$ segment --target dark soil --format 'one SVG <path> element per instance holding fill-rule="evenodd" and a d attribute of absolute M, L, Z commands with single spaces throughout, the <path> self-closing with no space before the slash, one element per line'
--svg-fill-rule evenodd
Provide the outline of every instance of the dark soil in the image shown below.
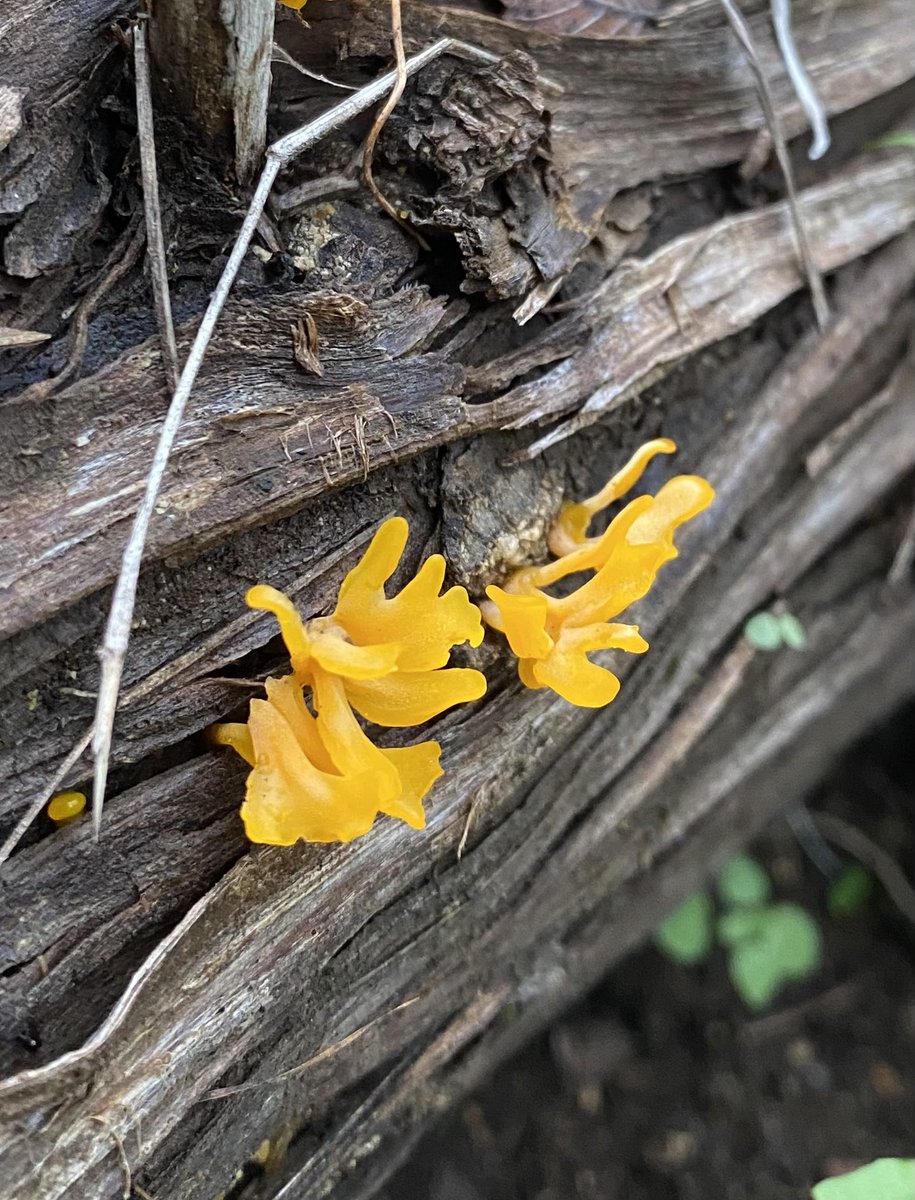
<path fill-rule="evenodd" d="M 629 957 L 575 1010 L 511 1062 L 426 1138 L 383 1194 L 385 1200 L 787 1200 L 807 1197 L 812 1183 L 882 1156 L 913 1156 L 915 1148 L 915 931 L 879 888 L 855 917 L 833 918 L 827 908 L 828 877 L 811 861 L 830 853 L 807 834 L 803 848 L 786 821 L 780 821 L 750 850 L 772 873 L 776 898 L 794 900 L 816 916 L 824 937 L 824 962 L 810 980 L 790 986 L 764 1014 L 751 1014 L 732 988 L 721 951 L 699 968 L 677 967 L 650 946 Z M 915 710 L 911 706 L 846 758 L 809 804 L 859 826 L 913 877 L 915 834 L 915 763 L 908 761 Z"/>

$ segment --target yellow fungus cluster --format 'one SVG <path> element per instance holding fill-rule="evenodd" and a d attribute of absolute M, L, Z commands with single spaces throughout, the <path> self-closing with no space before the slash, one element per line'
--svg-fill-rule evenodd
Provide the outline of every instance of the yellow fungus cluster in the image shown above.
<path fill-rule="evenodd" d="M 408 524 L 395 517 L 381 525 L 360 563 L 345 577 L 333 615 L 303 622 L 290 599 L 275 589 L 261 584 L 248 590 L 247 604 L 274 613 L 291 659 L 292 675 L 266 681 L 266 699 L 251 700 L 248 724 L 221 724 L 210 731 L 213 741 L 231 746 L 252 766 L 241 814 L 251 842 L 288 845 L 300 839 L 315 842 L 348 841 L 368 831 L 380 811 L 419 829 L 426 825 L 422 799 L 441 774 L 439 744 L 430 741 L 403 748 L 381 749 L 370 740 L 354 712 L 381 726 L 404 727 L 421 723 L 457 704 L 477 699 L 485 693 L 485 677 L 476 670 L 446 667 L 453 646 L 466 642 L 478 647 L 484 635 L 479 610 L 459 586 L 440 594 L 446 566 L 441 555 L 432 555 L 398 594 L 388 599 L 384 587 L 398 567 L 408 538 Z"/>
<path fill-rule="evenodd" d="M 233 747 L 252 767 L 241 812 L 248 838 L 256 843 L 347 842 L 367 832 L 380 812 L 397 818 L 418 829 L 425 826 L 423 799 L 442 772 L 436 741 L 384 750 L 371 740 L 356 715 L 383 727 L 407 727 L 421 724 L 455 705 L 480 698 L 487 686 L 479 670 L 447 667 L 452 648 L 465 642 L 476 648 L 483 639 L 482 619 L 505 635 L 518 660 L 519 677 L 528 688 L 549 688 L 575 705 L 596 708 L 612 702 L 621 686 L 614 673 L 589 659 L 591 652 L 613 648 L 640 654 L 649 648 L 636 626 L 615 619 L 650 590 L 661 567 L 676 556 L 675 531 L 713 502 L 714 490 L 698 476 L 677 475 L 652 494 L 630 500 L 599 536 L 587 536 L 592 518 L 633 489 L 654 456 L 674 452 L 674 442 L 661 438 L 643 445 L 597 495 L 564 507 L 548 536 L 554 562 L 519 570 L 500 587 L 490 586 L 481 611 L 459 586 L 442 593 L 446 564 L 441 555 L 432 555 L 396 596 L 388 597 L 385 588 L 400 564 L 410 530 L 401 517 L 381 525 L 361 561 L 345 578 L 332 615 L 304 621 L 286 594 L 261 584 L 248 591 L 247 604 L 275 615 L 291 661 L 291 675 L 266 680 L 266 698 L 251 700 L 248 723 L 213 726 L 211 740 Z M 577 573 L 591 576 L 575 589 L 555 597 L 545 590 Z"/>
<path fill-rule="evenodd" d="M 586 501 L 565 506 L 551 532 L 548 545 L 556 558 L 551 564 L 519 570 L 501 587 L 486 587 L 489 602 L 483 605 L 484 620 L 505 635 L 519 662 L 519 677 L 528 688 L 549 688 L 576 706 L 595 708 L 609 704 L 619 692 L 620 680 L 609 670 L 589 660 L 589 653 L 610 648 L 641 654 L 649 647 L 635 625 L 618 623 L 613 619 L 648 593 L 661 566 L 678 555 L 673 540 L 676 529 L 710 505 L 715 493 L 707 481 L 697 476 L 677 476 L 663 485 L 655 496 L 645 495 L 629 502 L 599 537 L 586 536 L 592 518 L 633 488 L 654 455 L 672 453 L 677 448 L 671 440 L 660 437 L 642 446 L 600 492 Z M 542 589 L 579 572 L 593 572 L 590 578 L 570 594 L 557 598 Z"/>

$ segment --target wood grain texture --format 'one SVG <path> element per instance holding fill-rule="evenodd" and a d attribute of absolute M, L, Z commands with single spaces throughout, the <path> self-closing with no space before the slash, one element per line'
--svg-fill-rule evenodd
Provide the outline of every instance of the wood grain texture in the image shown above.
<path fill-rule="evenodd" d="M 753 77 L 716 4 L 713 23 L 698 29 L 674 11 L 668 23 L 652 36 L 603 40 L 539 35 L 531 29 L 514 29 L 499 20 L 463 10 L 419 3 L 404 9 L 405 32 L 416 47 L 446 33 L 503 53 L 519 48 L 533 55 L 543 73 L 564 87 L 561 95 L 549 98 L 551 162 L 564 187 L 607 194 L 638 183 L 741 160 L 763 123 Z M 828 113 L 843 112 L 913 77 L 915 33 L 907 0 L 837 0 L 826 19 L 820 0 L 793 0 L 792 23 L 798 50 Z M 742 5 L 774 92 L 777 110 L 789 137 L 807 126 L 775 45 L 767 2 Z M 369 0 L 355 0 L 353 8 L 359 19 L 347 33 L 352 51 L 385 53 L 384 10 Z"/>
<path fill-rule="evenodd" d="M 22 980 L 21 1002 L 53 1032 L 67 1027 L 59 1007 L 82 993 L 99 996 L 91 968 L 101 959 L 124 972 L 110 1016 L 81 1048 L 1 1086 L 4 1176 L 10 1198 L 35 1194 L 34 1157 L 42 1160 L 41 1195 L 63 1196 L 80 1187 L 115 1195 L 121 1166 L 111 1133 L 88 1118 L 102 1112 L 148 1186 L 178 1197 L 207 1196 L 266 1135 L 279 1138 L 335 1109 L 341 1092 L 398 1054 L 406 1057 L 368 1107 L 386 1129 L 405 1103 L 434 1109 L 438 1092 L 427 1083 L 508 1004 L 541 1010 L 585 981 L 567 967 L 583 928 L 594 967 L 595 909 L 688 837 L 702 845 L 702 822 L 731 796 L 753 794 L 774 769 L 812 778 L 822 757 L 911 689 L 915 603 L 908 588 L 871 617 L 877 594 L 873 538 L 847 540 L 856 523 L 915 465 L 912 372 L 907 361 L 895 370 L 875 420 L 812 482 L 799 473 L 797 431 L 812 412 L 827 426 L 831 402 L 811 384 L 828 361 L 813 341 L 732 428 L 713 434 L 705 469 L 739 436 L 744 458 L 712 477 L 730 499 L 685 540 L 683 562 L 641 614 L 654 648 L 628 675 L 621 700 L 600 714 L 586 714 L 503 681 L 479 712 L 454 716 L 440 731 L 450 771 L 432 799 L 429 831 L 420 839 L 389 822 L 347 849 L 304 847 L 248 853 L 214 883 L 195 881 L 199 899 L 170 933 L 158 889 L 170 896 L 186 851 L 165 865 L 150 845 L 163 793 L 225 803 L 224 760 L 207 755 L 115 798 L 110 828 L 96 849 L 85 826 L 64 832 L 67 854 L 55 853 L 55 838 L 17 856 L 12 910 L 29 912 L 28 888 L 40 861 L 45 893 L 61 897 L 56 917 L 35 910 L 30 940 L 20 924 L 21 957 L 8 978 Z M 759 662 L 725 657 L 744 618 L 774 593 L 786 593 L 812 634 L 809 654 Z M 350 1171 L 344 1123 L 328 1148 L 293 1166 L 311 1186 L 334 1183 Z M 373 1021 L 372 1030 L 311 1069 L 271 1085 L 268 1080 Z M 131 944 L 143 928 L 163 938 L 129 984 L 130 958 L 101 949 Z M 211 1088 L 257 1081 L 258 1125 L 251 1129 L 249 1092 L 205 1100 Z M 239 850 L 214 825 L 215 870 L 223 873 Z M 86 877 L 94 879 L 85 916 L 67 899 Z M 126 868 L 123 879 L 103 869 L 106 840 Z M 728 491 L 738 474 L 757 481 L 759 496 Z M 473 799 L 468 850 L 458 863 L 455 853 Z M 882 685 L 861 704 L 853 701 L 878 674 Z M 735 521 L 750 532 L 740 543 L 732 540 Z M 704 678 L 709 698 L 699 703 L 696 680 Z M 788 389 L 808 368 L 807 389 Z M 373 1128 L 360 1108 L 355 1129 Z"/>
<path fill-rule="evenodd" d="M 841 641 L 830 658 L 805 663 L 805 678 L 752 720 L 744 700 L 745 743 L 727 739 L 724 759 L 708 758 L 689 788 L 689 762 L 655 791 L 636 790 L 641 803 L 630 809 L 625 776 L 617 790 L 595 768 L 594 749 L 607 743 L 608 728 L 596 728 L 561 769 L 563 781 L 549 774 L 512 814 L 503 791 L 489 791 L 466 857 L 453 864 L 477 751 L 496 747 L 478 731 L 446 796 L 440 794 L 424 854 L 390 827 L 349 853 L 265 855 L 246 858 L 204 897 L 167 940 L 86 1049 L 3 1089 L 7 1195 L 36 1195 L 31 1154 L 42 1158 L 41 1195 L 66 1195 L 68 1187 L 94 1187 L 97 1195 L 117 1194 L 119 1165 L 113 1141 L 87 1126 L 85 1116 L 102 1112 L 125 1142 L 143 1140 L 130 1159 L 137 1169 L 172 1129 L 175 1139 L 163 1152 L 169 1171 L 146 1179 L 174 1196 L 203 1196 L 231 1178 L 231 1166 L 252 1153 L 265 1133 L 278 1138 L 309 1111 L 314 1121 L 344 1086 L 426 1038 L 479 990 L 499 992 L 508 946 L 513 984 L 504 998 L 523 1008 L 530 993 L 541 1005 L 554 990 L 573 992 L 560 932 L 589 915 L 597 898 L 612 893 L 689 833 L 711 807 L 801 752 L 826 756 L 837 743 L 822 735 L 833 705 L 843 708 L 842 737 L 858 731 L 851 697 L 879 674 L 877 712 L 911 688 L 913 610 L 890 610 L 880 622 L 865 619 L 861 606 L 830 616 Z M 373 1036 L 325 1066 L 273 1085 L 265 1081 L 379 1017 Z M 251 1131 L 249 1094 L 206 1102 L 206 1092 L 218 1083 L 239 1084 L 255 1069 L 258 1125 Z M 339 1176 L 351 1151 L 344 1138 L 309 1168 Z M 530 754 L 538 740 L 535 726 L 523 731 L 507 712 L 502 717 Z M 191 1136 L 177 1125 L 194 1099 L 204 1103 Z M 59 1119 L 44 1135 L 34 1125 L 41 1112 Z M 14 1132 L 27 1114 L 31 1131 L 26 1145 Z M 677 792 L 676 817 L 665 817 L 672 786 Z M 627 731 L 616 719 L 610 736 L 616 745 Z M 469 965 L 463 948 L 472 942 L 476 951 Z M 421 882 L 436 863 L 435 883 Z M 453 762 L 461 744 L 447 746 Z M 519 887 L 528 893 L 519 912 Z M 730 838 L 713 853 L 732 848 Z"/>
<path fill-rule="evenodd" d="M 515 370 L 561 355 L 563 361 L 536 379 L 479 404 L 464 389 L 464 368 L 442 351 L 423 349 L 447 317 L 446 304 L 415 287 L 370 305 L 344 295 L 277 294 L 253 304 L 240 299 L 230 305 L 209 352 L 165 482 L 148 544 L 149 559 L 196 547 L 280 515 L 330 488 L 350 484 L 377 468 L 475 432 L 517 428 L 563 415 L 583 404 L 580 423 L 595 419 L 644 386 L 657 369 L 746 326 L 802 285 L 786 208 L 782 205 L 725 219 L 627 264 L 569 316 L 539 336 L 516 356 Z M 159 351 L 152 339 L 43 404 L 27 401 L 6 409 L 17 418 L 14 438 L 0 434 L 0 499 L 0 628 L 9 637 L 108 583 L 114 576 L 126 524 L 135 511 L 166 400 L 151 366 Z M 802 197 L 813 243 L 823 270 L 836 269 L 903 231 L 915 217 L 915 165 L 907 152 L 896 151 L 847 169 Z M 295 363 L 290 327 L 307 310 L 318 325 L 325 375 L 306 377 Z M 574 356 L 553 347 L 585 342 Z M 179 335 L 179 351 L 187 348 L 188 330 Z M 486 373 L 476 369 L 477 387 L 485 386 Z M 26 542 L 16 532 L 29 528 Z"/>
<path fill-rule="evenodd" d="M 29 82 L 22 102 L 19 128 L 0 155 L 0 214 L 14 222 L 5 239 L 2 265 L 10 274 L 31 279 L 63 265 L 98 218 L 107 196 L 107 180 L 101 179 L 88 142 L 88 127 L 120 52 L 108 26 L 136 6 L 119 0 L 92 0 L 80 5 L 49 5 L 38 0 L 4 0 L 0 7 L 0 82 L 16 89 Z"/>
<path fill-rule="evenodd" d="M 213 1200 L 269 1138 L 277 1170 L 256 1185 L 260 1199 L 369 1196 L 421 1127 L 587 986 L 780 806 L 812 785 L 831 757 L 915 689 L 915 592 L 885 580 L 910 510 L 915 451 L 913 360 L 915 168 L 906 152 L 871 152 L 818 171 L 802 200 L 837 314 L 823 337 L 812 331 L 784 205 L 733 210 L 736 193 L 697 179 L 699 219 L 677 211 L 687 192 L 656 181 L 739 161 L 760 127 L 752 83 L 712 4 L 668 5 L 650 36 L 625 41 L 539 36 L 478 15 L 416 0 L 404 13 L 415 45 L 448 31 L 514 55 L 498 80 L 451 61 L 422 76 L 406 99 L 424 169 L 411 173 L 408 132 L 393 123 L 377 162 L 415 213 L 429 200 L 426 167 L 456 214 L 454 228 L 480 236 L 429 263 L 399 230 L 354 202 L 311 206 L 280 231 L 284 247 L 266 267 L 252 257 L 208 357 L 164 492 L 143 577 L 115 742 L 117 771 L 99 845 L 84 824 L 55 832 L 41 824 L 0 876 L 0 1200 L 106 1200 L 124 1194 L 124 1159 L 141 1187 L 161 1200 Z M 645 438 L 663 432 L 679 441 L 678 469 L 706 474 L 718 493 L 636 615 L 652 644 L 648 656 L 621 664 L 621 697 L 596 714 L 521 688 L 498 637 L 465 656 L 489 676 L 487 697 L 430 725 L 446 764 L 421 835 L 387 819 L 350 847 L 249 848 L 237 817 L 245 770 L 199 736 L 209 722 L 244 707 L 256 680 L 283 663 L 271 620 L 243 608 L 244 589 L 259 578 L 291 591 L 305 614 L 325 612 L 369 533 L 392 511 L 411 518 L 408 569 L 436 549 L 471 592 L 544 554 L 546 531 L 565 497 L 588 494 Z M 90 719 L 105 601 L 165 404 L 155 345 L 129 305 L 101 318 L 113 344 L 76 383 L 42 402 L 8 399 L 0 429 L 0 821 L 18 814 Z M 907 0 L 839 0 L 825 17 L 815 0 L 794 0 L 798 42 L 831 112 L 863 101 L 911 76 L 914 35 Z M 309 0 L 309 29 L 289 19 L 307 66 L 361 83 L 388 53 L 384 5 Z M 188 162 L 182 158 L 172 202 L 181 238 L 193 238 L 211 202 L 203 257 L 221 254 L 233 217 L 229 188 L 187 198 Z M 809 633 L 804 653 L 755 656 L 740 636 L 747 615 L 783 596 Z M 802 121 L 773 55 L 763 2 L 748 4 L 789 130 Z M 324 375 L 296 364 L 294 329 L 309 314 Z M 344 131 L 320 160 L 343 170 L 358 132 Z M 63 74 L 85 68 L 97 31 L 66 52 Z M 577 262 L 582 272 L 549 313 L 550 286 Z M 204 284 L 183 293 L 185 348 Z M 540 88 L 528 55 L 566 87 L 559 98 Z M 463 176 L 460 145 L 474 128 L 483 148 Z M 478 83 L 496 112 L 474 116 L 465 103 Z M 521 277 L 532 298 L 524 326 L 514 319 Z M 328 88 L 310 80 L 303 106 L 327 104 Z M 7 154 L 30 130 L 32 91 Z M 37 30 L 49 28 L 48 9 L 26 0 Z M 36 241 L 19 236 L 18 263 L 27 266 Z M 683 226 L 657 224 L 665 202 Z M 76 22 L 103 10 L 69 5 Z M 496 161 L 517 133 L 506 171 Z"/>
<path fill-rule="evenodd" d="M 504 6 L 507 20 L 524 28 L 543 33 L 594 38 L 635 36 L 649 31 L 662 8 L 662 0 L 580 0 L 576 3 L 568 0 L 505 0 Z"/>
<path fill-rule="evenodd" d="M 270 51 L 272 46 L 275 2 L 265 0 L 156 0 L 150 23 L 150 45 L 162 94 L 200 132 L 211 155 L 222 151 L 234 165 L 240 181 L 248 182 L 260 165 L 266 140 L 267 106 L 270 84 Z"/>

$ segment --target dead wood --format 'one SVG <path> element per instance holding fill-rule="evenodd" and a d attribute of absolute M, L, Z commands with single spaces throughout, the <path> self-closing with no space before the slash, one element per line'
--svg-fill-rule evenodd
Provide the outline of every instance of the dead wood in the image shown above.
<path fill-rule="evenodd" d="M 502 21 L 454 8 L 415 4 L 404 9 L 407 44 L 421 44 L 447 33 L 503 53 L 520 49 L 533 55 L 544 74 L 560 83 L 564 92 L 549 99 L 551 166 L 571 193 L 598 189 L 603 198 L 646 180 L 704 169 L 743 157 L 763 121 L 753 76 L 728 26 L 716 11 L 714 23 L 700 30 L 675 12 L 655 37 L 603 41 L 559 38 L 514 29 Z M 906 0 L 881 0 L 865 5 L 853 0 L 839 0 L 825 23 L 816 0 L 796 0 L 792 7 L 794 38 L 827 113 L 842 112 L 911 78 L 911 52 L 915 37 Z M 775 44 L 767 2 L 742 5 L 768 77 L 787 136 L 799 133 L 807 123 Z M 386 8 L 365 0 L 355 5 L 361 21 L 347 35 L 352 53 L 366 53 L 386 44 Z M 881 73 L 880 83 L 868 77 L 872 68 Z"/>
<path fill-rule="evenodd" d="M 907 578 L 885 581 L 909 528 L 914 457 L 915 166 L 905 151 L 843 153 L 804 181 L 799 202 L 835 314 L 822 337 L 812 325 L 786 204 L 706 177 L 681 187 L 670 176 L 739 162 L 762 125 L 752 79 L 714 5 L 685 3 L 654 15 L 650 37 L 564 40 L 419 0 L 403 8 L 408 52 L 446 32 L 509 55 L 497 69 L 445 60 L 410 83 L 377 145 L 378 182 L 434 242 L 434 263 L 357 193 L 270 228 L 272 248 L 250 257 L 200 376 L 153 524 L 116 728 L 114 793 L 98 845 L 85 824 L 35 833 L 0 870 L 1 1200 L 120 1196 L 128 1176 L 151 1196 L 199 1200 L 229 1189 L 268 1138 L 272 1173 L 258 1185 L 263 1197 L 369 1196 L 423 1125 L 576 995 L 777 809 L 815 783 L 832 756 L 914 690 L 915 596 Z M 472 591 L 543 554 L 545 532 L 565 496 L 588 494 L 638 440 L 664 430 L 681 444 L 679 466 L 710 477 L 719 496 L 637 616 L 653 647 L 627 670 L 619 700 L 596 714 L 521 688 L 495 640 L 470 656 L 491 679 L 487 698 L 434 724 L 448 772 L 432 794 L 422 836 L 386 821 L 351 847 L 248 848 L 237 815 L 244 770 L 203 745 L 200 729 L 243 705 L 281 658 L 270 621 L 242 607 L 245 587 L 261 578 L 288 590 L 308 614 L 323 612 L 370 532 L 393 510 L 411 516 L 411 564 L 436 547 Z M 12 826 L 90 720 L 99 671 L 95 655 L 112 581 L 166 404 L 152 308 L 123 293 L 110 299 L 112 342 L 59 394 L 26 403 L 9 389 L 0 436 L 1 819 Z M 813 0 L 794 2 L 798 50 L 830 113 L 859 104 L 911 75 L 915 34 L 907 0 L 839 0 L 827 22 Z M 285 51 L 312 73 L 360 85 L 386 58 L 390 33 L 385 5 L 310 2 L 308 30 L 288 16 L 279 23 Z M 224 254 L 237 212 L 220 189 L 192 192 L 182 156 L 170 150 L 161 169 L 169 256 L 209 200 L 214 218 L 200 234 L 205 256 Z M 49 119 L 39 134 L 40 86 L 3 101 L 9 150 L 84 146 L 91 110 L 82 81 L 73 133 Z M 811 644 L 803 653 L 756 656 L 740 638 L 745 617 L 780 597 L 803 619 Z M 760 5 L 745 5 L 788 132 L 800 131 L 802 118 Z M 334 188 L 355 175 L 356 128 L 281 181 L 292 192 L 329 166 Z M 280 125 L 328 103 L 329 88 L 299 71 L 276 91 Z M 98 220 L 100 192 L 60 240 L 44 200 L 52 253 L 67 261 Z M 15 327 L 51 294 L 50 267 L 17 276 Z M 179 356 L 184 357 L 209 282 L 177 291 Z M 14 267 L 35 262 L 32 200 L 11 228 Z M 71 82 L 100 48 L 88 37 L 62 50 Z M 103 92 L 121 70 L 116 42 L 90 81 Z M 60 328 L 47 348 L 15 350 L 26 367 L 60 351 Z M 29 180 L 30 162 L 11 156 L 4 180 Z M 3 28 L 30 67 L 20 18 Z"/>
<path fill-rule="evenodd" d="M 191 123 L 211 154 L 229 151 L 239 179 L 246 183 L 259 169 L 266 141 L 267 113 L 275 4 L 268 0 L 158 0 L 151 6 L 150 47 L 160 81 L 160 97 L 173 104 L 182 117 Z"/>
<path fill-rule="evenodd" d="M 455 315 L 448 305 L 421 288 L 405 289 L 372 304 L 348 295 L 291 290 L 231 303 L 199 376 L 194 410 L 185 420 L 158 504 L 146 554 L 152 558 L 200 546 L 290 510 L 308 498 L 361 479 L 367 466 L 387 465 L 472 433 L 523 427 L 581 409 L 574 422 L 534 443 L 536 452 L 633 396 L 659 369 L 749 324 L 803 284 L 785 205 L 778 204 L 754 213 L 730 217 L 667 244 L 650 256 L 625 263 L 596 293 L 507 359 L 473 371 L 474 393 L 465 391 L 462 363 L 428 344 Z M 155 342 L 151 340 L 53 398 L 53 421 L 39 403 L 10 401 L 6 420 L 17 436 L 0 442 L 9 470 L 0 475 L 2 561 L 0 623 L 7 635 L 20 632 L 112 580 L 120 557 L 121 523 L 136 511 L 165 403 Z M 853 166 L 803 196 L 805 216 L 823 269 L 835 269 L 903 231 L 915 217 L 915 163 L 906 151 L 891 151 Z M 316 321 L 325 375 L 311 380 L 298 369 L 288 329 L 307 312 Z M 489 401 L 476 399 L 502 383 L 559 359 L 559 365 Z M 179 331 L 179 355 L 185 357 L 189 332 Z M 18 542 L 16 530 L 30 528 L 29 542 Z"/>
<path fill-rule="evenodd" d="M 48 1032 L 72 1036 L 71 1006 L 82 987 L 99 997 L 97 967 L 124 945 L 123 970 L 131 970 L 130 950 L 187 906 L 185 853 L 202 862 L 200 844 L 180 836 L 171 853 L 161 843 L 193 794 L 193 819 L 218 857 L 191 886 L 201 900 L 163 942 L 86 1048 L 3 1088 L 8 1130 L 16 1130 L 17 1114 L 67 1104 L 49 1129 L 42 1175 L 50 1194 L 63 1194 L 74 1164 L 105 1195 L 121 1166 L 111 1135 L 86 1128 L 79 1111 L 103 1112 L 128 1148 L 139 1124 L 149 1152 L 128 1154 L 135 1172 L 195 1098 L 220 1082 L 271 1077 L 417 996 L 347 1053 L 327 1072 L 263 1087 L 258 1130 L 277 1129 L 306 1102 L 314 1119 L 347 1082 L 427 1036 L 481 987 L 502 998 L 505 945 L 511 945 L 513 1002 L 572 991 L 561 943 L 547 965 L 554 939 L 680 839 L 708 812 L 777 767 L 805 779 L 833 744 L 873 718 L 873 691 L 863 707 L 850 701 L 872 674 L 882 673 L 878 707 L 911 688 L 912 600 L 895 597 L 868 619 L 881 588 L 870 539 L 848 541 L 846 551 L 793 585 L 915 462 L 911 368 L 900 365 L 875 423 L 812 482 L 799 475 L 774 504 L 773 486 L 790 462 L 796 425 L 814 407 L 824 421 L 824 397 L 813 387 L 788 391 L 788 383 L 814 369 L 796 360 L 779 393 L 795 415 L 783 422 L 770 385 L 759 410 L 751 403 L 733 433 L 746 447 L 741 469 L 763 492 L 748 512 L 737 496 L 684 555 L 694 582 L 681 572 L 643 616 L 655 642 L 646 673 L 637 668 L 617 706 L 594 717 L 503 685 L 478 714 L 444 723 L 443 739 L 452 768 L 435 802 L 424 848 L 390 825 L 346 850 L 250 853 L 206 891 L 240 849 L 213 818 L 234 821 L 224 758 L 208 755 L 124 793 L 112 803 L 112 827 L 97 847 L 82 826 L 18 854 L 4 883 L 11 913 L 29 912 L 36 879 L 60 903 L 56 920 L 45 908 L 29 942 L 18 923 L 20 999 Z M 204 1127 L 185 1143 L 179 1129 L 146 1183 L 175 1195 L 194 1195 L 194 1178 L 230 1144 L 254 1150 L 243 1095 L 207 1105 Z M 775 592 L 786 593 L 814 636 L 809 656 L 757 664 L 744 654 L 716 675 L 710 666 L 749 613 Z M 666 723 L 704 675 L 710 694 L 698 724 Z M 32 1132 L 27 1143 L 7 1142 L 7 1162 L 28 1180 L 30 1158 L 43 1143 Z M 470 796 L 482 799 L 459 867 L 456 852 Z M 402 1103 L 436 1106 L 407 1084 L 397 1103 L 385 1092 L 387 1117 Z M 320 1154 L 306 1171 L 340 1173 L 337 1152 Z M 752 535 L 738 550 L 726 531 L 744 520 Z M 337 990 L 356 971 L 360 988 Z M 462 947 L 472 942 L 476 955 L 469 965 Z M 124 885 L 110 866 L 124 861 Z M 228 920 L 232 939 L 216 935 Z"/>

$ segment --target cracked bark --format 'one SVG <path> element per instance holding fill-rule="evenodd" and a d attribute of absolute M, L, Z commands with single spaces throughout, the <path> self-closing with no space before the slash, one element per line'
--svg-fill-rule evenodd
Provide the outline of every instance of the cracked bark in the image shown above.
<path fill-rule="evenodd" d="M 84 825 L 37 833 L 0 871 L 0 1197 L 119 1196 L 124 1186 L 119 1138 L 135 1178 L 153 1195 L 194 1200 L 225 1190 L 267 1137 L 277 1169 L 248 1190 L 263 1196 L 368 1196 L 426 1122 L 590 983 L 782 804 L 805 793 L 835 754 L 914 689 L 915 592 L 884 580 L 909 514 L 915 465 L 915 387 L 909 342 L 915 313 L 915 169 L 904 151 L 860 152 L 868 115 L 857 115 L 835 162 L 804 181 L 803 205 L 837 315 L 823 338 L 812 329 L 784 205 L 760 194 L 743 212 L 710 169 L 739 162 L 759 129 L 751 82 L 711 5 L 681 5 L 650 39 L 557 41 L 474 14 L 416 2 L 404 15 L 415 46 L 445 30 L 511 55 L 500 74 L 448 60 L 417 78 L 378 151 L 385 187 L 438 242 L 436 266 L 358 196 L 308 206 L 279 227 L 286 250 L 264 266 L 253 256 L 209 353 L 164 491 L 144 572 L 114 748 L 118 771 L 99 846 Z M 471 656 L 492 681 L 485 701 L 434 724 L 448 771 L 430 797 L 428 830 L 420 836 L 387 820 L 351 847 L 246 848 L 237 816 L 244 771 L 199 738 L 208 722 L 243 707 L 250 692 L 229 679 L 268 671 L 282 660 L 270 621 L 242 608 L 244 586 L 263 578 L 292 592 L 306 613 L 323 612 L 372 529 L 392 510 L 411 517 L 413 560 L 438 547 L 471 592 L 543 552 L 545 531 L 565 496 L 591 492 L 637 442 L 662 430 L 680 442 L 679 468 L 708 475 L 719 496 L 637 616 L 652 644 L 609 709 L 592 714 L 520 688 L 496 639 Z M 25 402 L 15 392 L 50 371 L 65 328 L 49 315 L 50 346 L 15 351 L 0 436 L 2 720 L 0 818 L 11 823 L 89 721 L 107 593 L 164 406 L 153 328 L 138 279 L 97 315 L 82 378 L 41 401 Z M 831 111 L 860 104 L 908 77 L 915 33 L 907 3 L 843 0 L 824 28 L 816 4 L 795 3 L 798 44 Z M 89 31 L 114 5 L 65 16 L 73 122 L 36 124 L 41 87 L 17 94 L 7 178 L 35 179 L 34 137 L 56 164 L 85 155 L 94 102 L 120 68 L 112 50 L 89 82 L 78 74 L 101 53 Z M 352 84 L 372 75 L 386 49 L 383 7 L 311 2 L 308 30 L 284 15 L 277 36 L 301 65 Z M 98 195 L 53 245 L 61 265 L 38 264 L 31 230 L 43 201 L 27 201 L 5 244 L 12 316 L 0 324 L 32 329 L 98 211 Z M 165 138 L 163 173 L 173 246 L 200 237 L 204 258 L 221 253 L 239 201 Z M 805 653 L 755 657 L 739 638 L 746 615 L 783 596 L 811 636 Z M 274 119 L 281 128 L 328 102 L 328 87 L 288 69 L 277 77 Z M 282 182 L 290 189 L 350 162 L 358 131 L 345 131 Z M 802 127 L 756 8 L 752 12 L 789 131 Z M 312 319 L 324 375 L 303 373 L 290 329 Z M 203 288 L 191 281 L 177 296 L 185 346 Z M 31 63 L 18 18 L 7 31 L 27 78 Z M 532 62 L 566 87 L 559 97 L 535 88 Z M 693 190 L 666 177 L 690 172 Z"/>

